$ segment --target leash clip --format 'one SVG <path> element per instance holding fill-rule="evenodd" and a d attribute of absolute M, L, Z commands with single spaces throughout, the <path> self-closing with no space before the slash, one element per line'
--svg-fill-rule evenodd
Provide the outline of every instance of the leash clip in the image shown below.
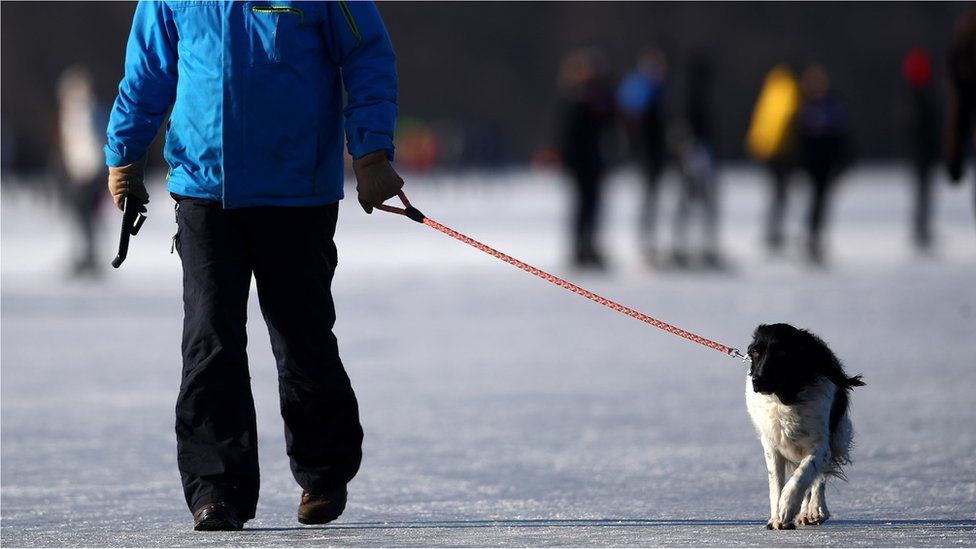
<path fill-rule="evenodd" d="M 728 353 L 730 357 L 739 359 L 746 363 L 751 363 L 751 359 L 746 355 L 742 353 L 737 349 L 731 347 Z"/>

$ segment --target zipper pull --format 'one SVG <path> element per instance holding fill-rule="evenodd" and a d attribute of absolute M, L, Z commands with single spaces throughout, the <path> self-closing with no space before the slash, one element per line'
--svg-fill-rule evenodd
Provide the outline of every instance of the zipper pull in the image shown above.
<path fill-rule="evenodd" d="M 178 211 L 180 207 L 180 203 L 177 201 L 174 206 L 174 221 L 177 225 L 177 230 L 172 237 L 171 244 L 171 251 L 170 249 L 171 256 L 175 251 L 176 244 L 179 231 Z"/>

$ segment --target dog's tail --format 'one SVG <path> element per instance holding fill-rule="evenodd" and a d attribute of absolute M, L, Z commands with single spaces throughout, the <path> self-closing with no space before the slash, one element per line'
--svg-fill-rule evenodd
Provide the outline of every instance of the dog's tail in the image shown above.
<path fill-rule="evenodd" d="M 862 375 L 857 375 L 846 379 L 846 383 L 842 384 L 847 388 L 860 387 L 865 385 L 862 379 Z"/>
<path fill-rule="evenodd" d="M 840 389 L 849 390 L 855 387 L 860 387 L 865 385 L 865 383 L 862 379 L 862 375 L 858 375 L 851 377 L 847 377 L 839 367 L 835 367 L 825 372 L 825 376 Z"/>
<path fill-rule="evenodd" d="M 839 388 L 846 390 L 865 385 L 860 374 L 849 378 L 844 371 L 842 363 L 826 344 L 819 337 L 808 331 L 803 330 L 809 339 L 809 352 L 820 373 Z"/>

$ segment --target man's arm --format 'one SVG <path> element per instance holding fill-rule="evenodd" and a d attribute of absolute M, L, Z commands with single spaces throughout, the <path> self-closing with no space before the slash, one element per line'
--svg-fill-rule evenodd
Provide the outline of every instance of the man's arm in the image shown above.
<path fill-rule="evenodd" d="M 390 164 L 394 154 L 393 140 L 397 113 L 397 85 L 396 60 L 390 40 L 377 8 L 372 2 L 340 2 L 328 2 L 326 9 L 330 11 L 325 23 L 332 27 L 326 30 L 326 35 L 336 38 L 331 45 L 339 63 L 348 99 L 345 111 L 345 130 L 349 151 L 353 158 L 360 204 L 367 213 L 371 213 L 373 208 L 394 196 L 403 186 L 403 181 Z"/>
<path fill-rule="evenodd" d="M 393 156 L 393 138 L 397 113 L 397 84 L 396 61 L 391 42 L 376 6 L 371 2 L 329 2 L 326 9 L 330 12 L 326 20 L 331 27 L 326 34 L 335 38 L 332 44 L 341 67 L 343 83 L 349 97 L 345 110 L 345 130 L 350 154 L 356 159 L 375 151 L 385 150 L 391 160 Z"/>
<path fill-rule="evenodd" d="M 143 203 L 148 202 L 148 194 L 143 183 L 144 156 L 175 98 L 177 78 L 177 34 L 170 9 L 162 2 L 138 2 L 126 48 L 125 73 L 110 115 L 105 149 L 106 163 L 110 168 L 109 189 L 120 209 L 124 195 L 131 195 Z"/>
<path fill-rule="evenodd" d="M 177 78 L 177 36 L 171 13 L 163 2 L 138 2 L 126 50 L 125 73 L 119 87 L 119 92 L 112 109 L 107 133 L 108 143 L 105 148 L 107 166 L 119 166 L 130 164 L 144 155 L 175 98 Z"/>

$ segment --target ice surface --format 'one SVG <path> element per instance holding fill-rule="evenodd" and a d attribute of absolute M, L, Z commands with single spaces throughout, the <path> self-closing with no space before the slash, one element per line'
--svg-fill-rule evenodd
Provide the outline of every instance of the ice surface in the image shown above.
<path fill-rule="evenodd" d="M 339 318 L 336 329 L 343 358 L 359 396 L 366 434 L 364 462 L 343 517 L 330 528 L 301 527 L 294 518 L 299 495 L 286 461 L 271 352 L 255 295 L 251 301 L 250 358 L 261 440 L 262 494 L 257 517 L 242 534 L 193 533 L 176 472 L 173 407 L 180 379 L 180 268 L 168 245 L 174 227 L 171 203 L 161 188 L 154 190 L 149 222 L 132 244 L 126 265 L 97 282 L 73 282 L 64 276 L 70 226 L 34 198 L 7 186 L 2 196 L 2 540 L 4 546 L 366 545 L 371 546 L 673 545 L 976 546 L 976 247 L 971 188 L 939 186 L 936 257 L 919 260 L 908 245 L 908 178 L 897 168 L 870 168 L 850 174 L 836 197 L 831 235 L 832 266 L 812 273 L 793 255 L 771 261 L 760 247 L 760 221 L 766 193 L 755 171 L 733 170 L 724 178 L 724 242 L 736 269 L 727 275 L 648 271 L 638 261 L 633 231 L 639 195 L 632 173 L 615 179 L 605 213 L 612 271 L 606 277 L 567 269 L 563 228 L 567 198 L 557 177 L 527 173 L 487 176 L 407 178 L 413 203 L 439 222 L 628 306 L 724 343 L 743 347 L 759 322 L 785 321 L 815 330 L 867 384 L 852 396 L 857 443 L 848 483 L 832 481 L 827 494 L 833 521 L 788 532 L 766 532 L 766 476 L 760 449 L 745 412 L 743 364 L 572 295 L 415 223 L 380 212 L 365 216 L 352 201 L 344 202 L 338 232 L 340 263 L 334 286 Z M 117 237 L 117 217 L 106 211 L 104 264 L 108 266 Z M 675 203 L 669 190 L 663 208 Z"/>

